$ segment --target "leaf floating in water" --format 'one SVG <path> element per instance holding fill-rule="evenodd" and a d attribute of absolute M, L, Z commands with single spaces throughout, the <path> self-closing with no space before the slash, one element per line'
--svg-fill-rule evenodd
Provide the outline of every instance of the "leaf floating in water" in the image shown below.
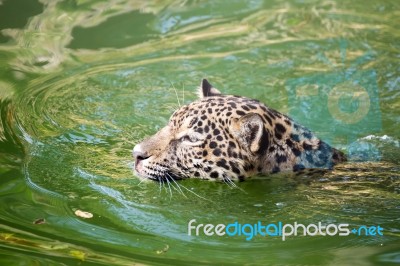
<path fill-rule="evenodd" d="M 46 223 L 45 219 L 44 218 L 41 218 L 37 219 L 32 223 L 36 225 L 37 224 L 42 224 Z"/>
<path fill-rule="evenodd" d="M 93 216 L 93 214 L 91 213 L 79 210 L 76 210 L 75 213 L 76 216 L 84 218 L 92 218 Z"/>
<path fill-rule="evenodd" d="M 157 250 L 156 252 L 157 254 L 161 254 L 167 252 L 169 248 L 169 245 L 167 245 L 161 250 Z"/>
<path fill-rule="evenodd" d="M 73 257 L 76 258 L 82 261 L 86 260 L 85 259 L 86 254 L 84 252 L 77 250 L 72 250 L 68 253 Z"/>

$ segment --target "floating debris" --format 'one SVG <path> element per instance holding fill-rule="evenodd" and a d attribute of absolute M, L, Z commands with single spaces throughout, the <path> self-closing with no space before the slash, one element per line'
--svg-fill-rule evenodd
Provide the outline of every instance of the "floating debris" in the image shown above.
<path fill-rule="evenodd" d="M 282 208 L 286 206 L 286 203 L 282 202 L 279 202 L 275 204 L 278 208 Z"/>
<path fill-rule="evenodd" d="M 37 219 L 32 223 L 36 225 L 38 224 L 42 224 L 46 223 L 46 220 L 43 218 L 38 218 L 40 219 Z"/>
<path fill-rule="evenodd" d="M 93 214 L 92 213 L 79 210 L 76 210 L 75 213 L 76 216 L 88 219 L 88 218 L 92 218 L 93 216 Z"/>
<path fill-rule="evenodd" d="M 83 252 L 79 250 L 71 250 L 69 253 L 71 256 L 82 261 L 84 261 L 86 256 L 87 255 Z"/>
<path fill-rule="evenodd" d="M 169 249 L 169 245 L 167 245 L 161 250 L 157 250 L 156 252 L 157 254 L 161 254 L 167 252 Z"/>

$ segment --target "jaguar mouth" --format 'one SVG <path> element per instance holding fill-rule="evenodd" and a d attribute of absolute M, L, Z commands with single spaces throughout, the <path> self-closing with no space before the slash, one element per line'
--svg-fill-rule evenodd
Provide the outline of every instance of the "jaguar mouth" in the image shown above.
<path fill-rule="evenodd" d="M 147 178 L 151 180 L 156 182 L 165 183 L 172 182 L 178 180 L 182 180 L 183 178 L 171 173 L 164 173 L 162 174 L 156 175 L 152 175 L 148 177 Z"/>
<path fill-rule="evenodd" d="M 148 167 L 144 166 L 140 161 L 139 164 L 135 164 L 135 174 L 141 178 L 147 179 L 150 180 L 157 182 L 168 182 L 185 179 L 184 178 L 178 175 L 164 169 L 158 169 L 155 167 Z"/>

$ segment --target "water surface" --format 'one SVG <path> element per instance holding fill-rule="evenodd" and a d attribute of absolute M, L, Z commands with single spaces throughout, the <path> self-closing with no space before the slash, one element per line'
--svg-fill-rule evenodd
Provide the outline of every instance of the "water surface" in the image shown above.
<path fill-rule="evenodd" d="M 63 263 L 67 265 L 88 264 L 120 265 L 143 264 L 207 264 L 354 265 L 394 265 L 400 263 L 400 161 L 399 127 L 400 33 L 398 29 L 400 4 L 396 1 L 365 1 L 358 3 L 346 1 L 163 1 L 16 1 L 6 0 L 0 7 L 0 49 L 0 264 L 10 265 Z M 178 106 L 196 100 L 195 90 L 204 76 L 223 93 L 241 95 L 258 99 L 271 107 L 288 114 L 314 131 L 320 137 L 348 154 L 353 159 L 325 176 L 307 177 L 267 176 L 231 187 L 225 184 L 193 180 L 179 181 L 180 187 L 140 181 L 132 172 L 132 149 L 136 143 L 160 129 Z M 351 228 L 380 225 L 384 229 L 383 236 L 297 236 L 283 241 L 278 237 L 256 237 L 247 242 L 244 237 L 188 236 L 187 226 L 193 218 L 199 223 L 278 223 L 348 223 Z M 77 210 L 93 213 L 93 218 L 86 219 L 75 215 Z"/>

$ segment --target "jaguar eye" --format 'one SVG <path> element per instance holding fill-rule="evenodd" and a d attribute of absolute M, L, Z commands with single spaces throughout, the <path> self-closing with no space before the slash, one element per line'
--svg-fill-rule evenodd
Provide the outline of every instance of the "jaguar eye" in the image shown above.
<path fill-rule="evenodd" d="M 184 141 L 193 142 L 197 142 L 199 139 L 195 136 L 190 135 L 186 135 L 182 137 L 181 140 Z"/>

